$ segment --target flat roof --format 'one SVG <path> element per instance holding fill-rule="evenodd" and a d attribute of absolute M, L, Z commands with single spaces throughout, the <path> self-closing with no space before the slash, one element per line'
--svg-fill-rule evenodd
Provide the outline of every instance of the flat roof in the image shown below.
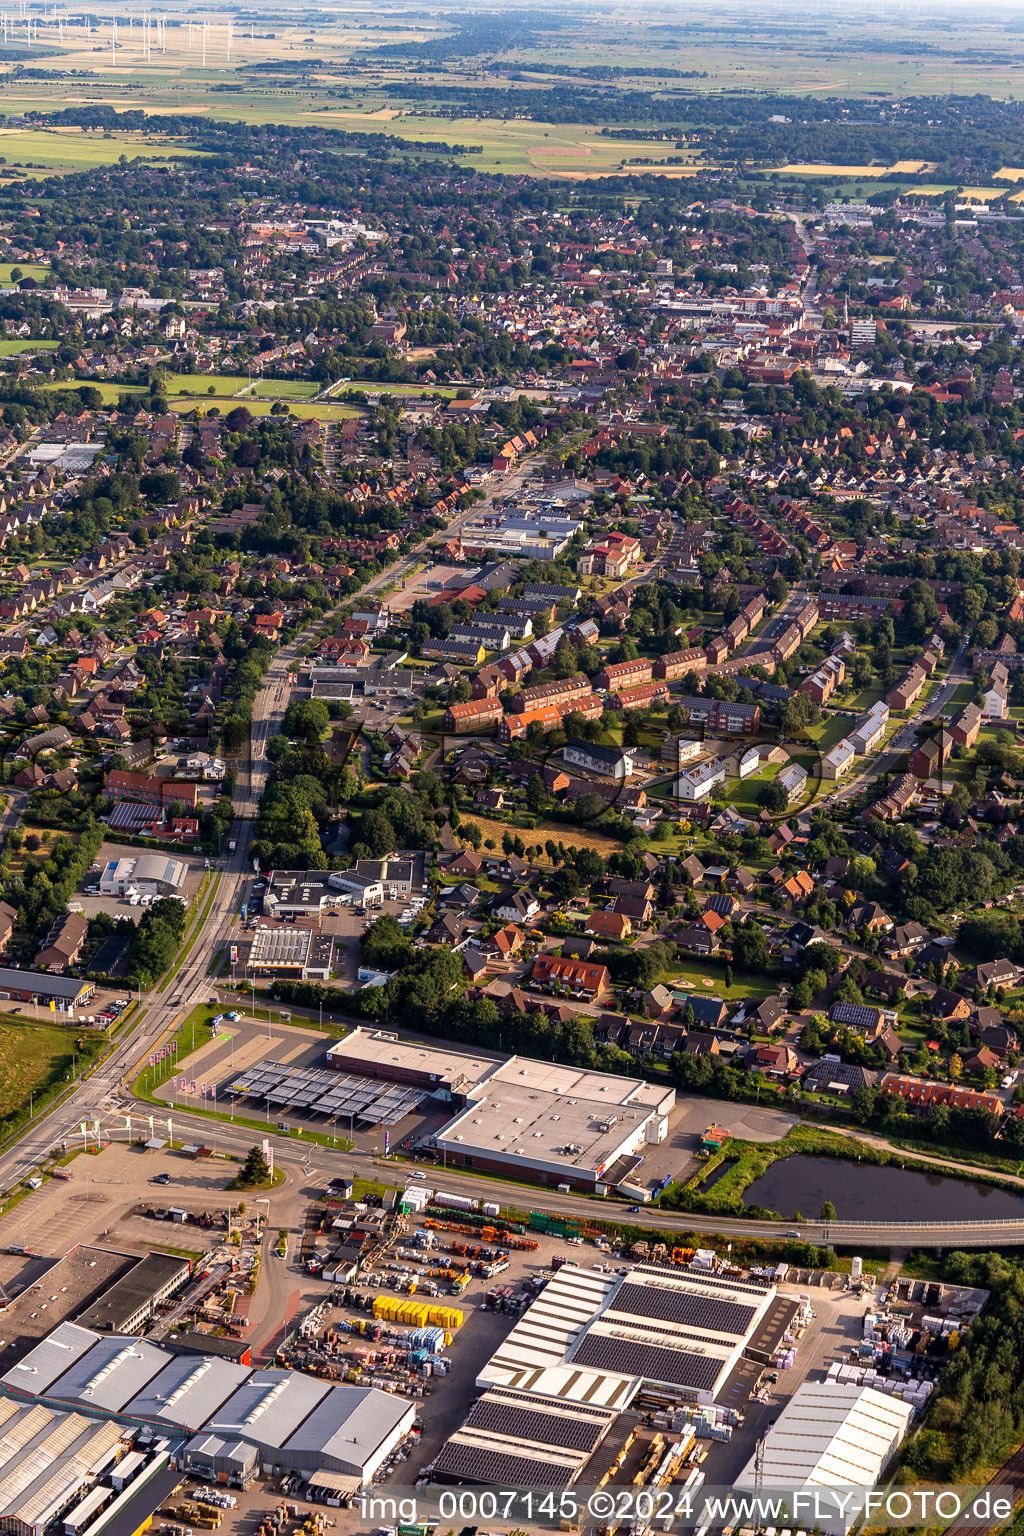
<path fill-rule="evenodd" d="M 290 926 L 274 928 L 259 926 L 254 933 L 250 950 L 249 961 L 251 965 L 265 965 L 278 966 L 291 965 L 301 967 L 306 963 L 312 939 L 311 929 Z"/>
<path fill-rule="evenodd" d="M 572 1169 L 595 1178 L 619 1155 L 625 1142 L 634 1142 L 654 1111 L 648 1106 L 605 1106 L 586 1099 L 573 1099 L 566 1095 L 533 1091 L 527 1086 L 492 1081 L 475 1100 L 434 1135 L 438 1145 L 456 1152 L 473 1152 L 514 1162 L 539 1163 Z"/>
<path fill-rule="evenodd" d="M 466 1086 L 473 1086 L 495 1071 L 501 1064 L 499 1059 L 491 1056 L 477 1056 L 442 1047 L 437 1048 L 399 1039 L 397 1035 L 382 1031 L 369 1031 L 357 1027 L 351 1034 L 328 1047 L 327 1055 L 365 1064 L 367 1069 L 378 1065 L 435 1075 L 438 1080 L 450 1083 L 461 1078 Z"/>
<path fill-rule="evenodd" d="M 675 1090 L 635 1079 L 589 1071 L 516 1056 L 499 1066 L 473 1092 L 473 1102 L 436 1134 L 438 1143 L 459 1151 L 477 1148 L 488 1155 L 566 1166 L 596 1176 L 620 1154 L 624 1143 L 635 1139 L 652 1115 L 669 1113 L 675 1104 Z"/>
<path fill-rule="evenodd" d="M 30 1347 L 52 1331 L 57 1324 L 86 1306 L 98 1292 L 110 1286 L 139 1261 L 133 1255 L 82 1245 L 48 1264 L 41 1273 L 37 1272 L 0 1315 L 0 1350 L 4 1351 L 4 1364 L 8 1367 Z"/>
<path fill-rule="evenodd" d="M 152 1251 L 141 1258 L 77 1319 L 82 1327 L 118 1332 L 165 1286 L 188 1277 L 191 1267 L 188 1260 Z"/>

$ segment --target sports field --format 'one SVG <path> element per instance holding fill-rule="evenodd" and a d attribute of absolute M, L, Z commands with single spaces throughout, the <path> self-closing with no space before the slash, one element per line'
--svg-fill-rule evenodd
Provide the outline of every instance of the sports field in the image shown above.
<path fill-rule="evenodd" d="M 252 416 L 270 415 L 275 398 L 258 398 L 249 394 L 239 397 L 230 386 L 239 382 L 234 376 L 178 375 L 171 377 L 167 402 L 171 412 L 184 414 L 194 410 L 204 412 L 215 406 L 223 416 L 238 406 L 244 406 Z M 147 393 L 144 386 L 105 380 L 79 379 L 63 381 L 49 381 L 39 386 L 47 391 L 85 387 L 98 390 L 104 406 L 116 405 L 122 395 L 142 396 Z M 299 419 L 315 419 L 325 422 L 342 420 L 360 415 L 358 408 L 329 401 L 312 403 L 307 399 L 285 398 L 289 414 Z M 186 381 L 187 393 L 175 392 L 173 388 L 175 379 Z M 315 392 L 316 386 L 295 380 L 297 385 Z M 247 385 L 248 381 L 243 377 L 240 382 Z M 214 394 L 208 392 L 212 385 Z"/>

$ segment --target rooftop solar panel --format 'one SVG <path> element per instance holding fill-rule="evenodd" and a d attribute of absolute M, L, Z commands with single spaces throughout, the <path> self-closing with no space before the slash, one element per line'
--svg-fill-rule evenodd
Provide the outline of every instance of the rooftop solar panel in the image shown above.
<path fill-rule="evenodd" d="M 434 1474 L 457 1481 L 492 1484 L 498 1487 L 567 1487 L 577 1469 L 555 1463 L 491 1451 L 456 1441 L 447 1442 L 434 1464 Z"/>
<path fill-rule="evenodd" d="M 671 1383 L 679 1386 L 705 1390 L 713 1388 L 723 1364 L 722 1360 L 681 1350 L 665 1348 L 631 1339 L 598 1333 L 591 1330 L 584 1335 L 572 1356 L 572 1364 L 643 1377 L 651 1381 Z"/>
<path fill-rule="evenodd" d="M 609 1312 L 628 1313 L 638 1318 L 656 1320 L 715 1333 L 739 1336 L 746 1333 L 755 1314 L 756 1307 L 664 1287 L 632 1283 L 627 1280 L 616 1293 L 609 1308 Z"/>
<path fill-rule="evenodd" d="M 513 1439 L 524 1440 L 589 1454 L 600 1443 L 607 1422 L 577 1419 L 565 1413 L 534 1411 L 502 1402 L 490 1401 L 486 1397 L 474 1407 L 464 1427 L 485 1430 Z"/>

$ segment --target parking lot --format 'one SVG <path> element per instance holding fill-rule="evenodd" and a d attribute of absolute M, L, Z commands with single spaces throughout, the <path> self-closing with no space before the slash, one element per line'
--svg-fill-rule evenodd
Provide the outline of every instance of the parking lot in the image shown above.
<path fill-rule="evenodd" d="M 87 888 L 97 885 L 101 871 L 108 862 L 124 858 L 135 858 L 156 851 L 112 842 L 104 842 L 93 865 L 83 879 L 74 899 L 88 920 L 102 913 L 114 918 L 127 918 L 137 924 L 146 907 L 140 903 L 133 906 L 127 898 L 111 895 L 89 894 Z M 199 890 L 207 862 L 203 856 L 178 848 L 167 847 L 165 855 L 186 865 L 186 877 L 178 893 L 191 903 Z"/>
<path fill-rule="evenodd" d="M 236 1164 L 215 1160 L 198 1162 L 176 1150 L 145 1151 L 124 1141 L 111 1143 L 99 1154 L 84 1154 L 72 1160 L 68 1181 L 51 1179 L 27 1196 L 0 1224 L 0 1246 L 24 1243 L 30 1253 L 59 1256 L 81 1241 L 140 1253 L 175 1241 L 191 1250 L 206 1251 L 224 1234 L 192 1225 L 176 1229 L 176 1240 L 168 1226 L 135 1214 L 140 1203 L 175 1204 L 191 1210 L 226 1211 L 239 1199 L 225 1188 L 236 1172 Z M 149 1137 L 149 1117 L 132 1115 L 132 1135 Z M 157 1137 L 167 1131 L 158 1118 L 155 1123 Z M 154 1184 L 154 1177 L 168 1175 L 167 1185 Z M 124 1126 L 124 1115 L 114 1119 Z"/>

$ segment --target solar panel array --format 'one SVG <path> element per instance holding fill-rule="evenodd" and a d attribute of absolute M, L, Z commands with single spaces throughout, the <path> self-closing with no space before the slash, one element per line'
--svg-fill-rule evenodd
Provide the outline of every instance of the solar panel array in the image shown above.
<path fill-rule="evenodd" d="M 708 1332 L 738 1336 L 746 1333 L 755 1314 L 755 1307 L 670 1288 L 631 1283 L 627 1280 L 618 1290 L 609 1310 L 618 1313 L 627 1313 L 638 1318 L 653 1319 Z"/>
<path fill-rule="evenodd" d="M 463 1428 L 483 1430 L 518 1440 L 524 1440 L 589 1454 L 599 1443 L 607 1427 L 607 1418 L 603 1421 L 577 1419 L 568 1412 L 554 1413 L 533 1410 L 498 1401 L 490 1401 L 485 1397 L 474 1408 Z"/>
<path fill-rule="evenodd" d="M 572 1364 L 643 1377 L 652 1382 L 663 1382 L 689 1388 L 711 1390 L 724 1363 L 720 1359 L 643 1343 L 634 1339 L 618 1337 L 590 1331 L 584 1335 L 572 1358 Z"/>
<path fill-rule="evenodd" d="M 295 1068 L 264 1058 L 228 1084 L 228 1091 L 239 1097 L 251 1097 L 273 1106 L 382 1127 L 396 1125 L 419 1107 L 429 1095 L 420 1089 L 316 1068 Z"/>
<path fill-rule="evenodd" d="M 455 1440 L 445 1445 L 433 1466 L 433 1478 L 490 1484 L 500 1488 L 567 1487 L 577 1472 L 577 1467 L 494 1451 Z"/>

